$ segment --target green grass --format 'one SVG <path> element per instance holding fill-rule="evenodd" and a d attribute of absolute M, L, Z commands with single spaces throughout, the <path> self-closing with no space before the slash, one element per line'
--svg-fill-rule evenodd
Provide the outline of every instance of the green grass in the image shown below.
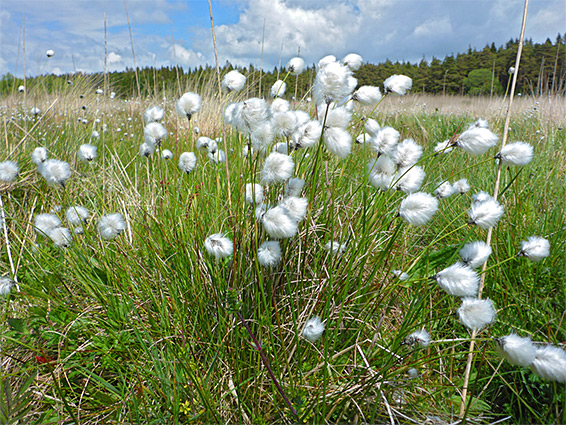
<path fill-rule="evenodd" d="M 175 154 L 173 161 L 136 156 L 143 136 L 142 112 L 151 102 L 100 101 L 100 110 L 83 111 L 76 99 L 62 98 L 33 130 L 34 121 L 23 120 L 23 109 L 15 105 L 3 111 L 2 138 L 6 146 L 0 157 L 19 161 L 22 172 L 16 184 L 1 187 L 12 251 L 22 292 L 13 291 L 0 305 L 2 378 L 1 421 L 15 424 L 20 416 L 33 423 L 201 423 L 390 422 L 390 416 L 401 422 L 424 422 L 428 416 L 447 422 L 456 421 L 470 334 L 454 315 L 459 301 L 444 294 L 428 277 L 456 261 L 458 249 L 467 241 L 485 239 L 486 231 L 466 225 L 471 194 L 481 190 L 493 192 L 496 168 L 488 155 L 472 157 L 459 150 L 437 157 L 431 155 L 435 144 L 452 136 L 478 117 L 461 115 L 378 113 L 378 120 L 399 130 L 402 138 L 413 138 L 424 147 L 423 164 L 428 177 L 422 190 L 430 192 L 444 179 L 469 178 L 471 193 L 440 200 L 440 210 L 426 226 L 414 229 L 396 216 L 403 193 L 377 191 L 367 183 L 366 166 L 372 155 L 367 147 L 356 145 L 348 159 L 338 160 L 323 149 L 294 151 L 295 176 L 305 178 L 309 211 L 296 236 L 282 243 L 283 261 L 276 269 L 265 269 L 257 262 L 257 248 L 267 237 L 245 201 L 244 184 L 258 179 L 263 159 L 240 156 L 247 138 L 226 128 L 230 181 L 224 164 L 212 164 L 199 152 L 196 170 L 184 176 L 175 165 L 181 151 L 193 151 L 194 136 L 175 119 L 171 102 L 166 105 L 166 126 L 172 135 L 163 144 Z M 470 388 L 472 400 L 467 415 L 481 424 L 510 416 L 512 422 L 562 423 L 566 420 L 564 385 L 544 382 L 529 371 L 500 362 L 491 339 L 515 330 L 540 342 L 566 342 L 564 315 L 566 304 L 564 246 L 566 238 L 565 129 L 535 117 L 515 116 L 510 139 L 530 142 L 535 148 L 535 161 L 522 169 L 504 170 L 501 199 L 507 211 L 495 230 L 484 295 L 492 299 L 499 311 L 494 325 L 479 334 Z M 85 205 L 93 215 L 69 248 L 59 249 L 33 232 L 33 216 L 58 206 Z M 75 173 L 64 189 L 49 188 L 36 171 L 29 154 L 36 146 L 46 146 L 51 157 L 69 161 Z M 532 235 L 547 237 L 553 254 L 539 264 L 515 258 L 521 241 Z M 99 216 L 118 211 L 127 218 L 129 229 L 114 241 L 102 241 L 95 228 Z M 222 231 L 234 241 L 234 255 L 226 260 L 214 260 L 203 247 L 205 237 Z M 89 166 L 76 161 L 77 146 L 88 141 L 94 127 L 102 133 L 98 140 L 99 158 Z M 325 335 L 313 345 L 300 337 L 305 321 L 316 314 L 326 321 Z M 298 417 L 293 417 L 239 316 L 245 319 Z M 403 345 L 405 336 L 425 326 L 435 342 L 423 349 Z M 331 239 L 349 244 L 344 255 L 332 255 L 322 248 Z M 276 203 L 284 191 L 280 184 L 265 190 L 269 203 Z M 4 244 L 0 256 L 1 275 L 11 274 Z M 409 272 L 410 280 L 401 282 L 391 274 L 396 268 Z M 503 121 L 496 118 L 489 121 L 494 132 L 502 135 Z M 422 376 L 412 380 L 406 372 L 416 367 Z M 200 124 L 219 131 L 219 122 Z M 89 118 L 88 126 L 77 122 L 79 115 Z"/>

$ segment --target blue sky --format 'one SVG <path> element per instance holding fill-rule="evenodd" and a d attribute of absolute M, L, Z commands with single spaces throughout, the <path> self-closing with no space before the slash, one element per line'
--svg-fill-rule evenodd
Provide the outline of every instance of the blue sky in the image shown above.
<path fill-rule="evenodd" d="M 424 56 L 428 59 L 465 51 L 471 46 L 479 49 L 494 41 L 498 46 L 519 35 L 523 3 L 519 0 L 232 0 L 212 1 L 220 63 L 228 61 L 238 65 L 260 65 L 263 27 L 265 23 L 263 66 L 268 69 L 299 54 L 309 63 L 313 63 L 325 55 L 333 54 L 339 58 L 351 52 L 361 54 L 366 61 L 377 63 L 386 59 L 418 61 Z M 0 0 L 0 75 L 10 72 L 21 76 L 23 72 L 23 17 L 25 13 L 26 75 L 80 71 L 102 71 L 104 64 L 104 12 L 107 17 L 109 70 L 119 70 L 133 66 L 131 46 L 123 0 Z M 142 66 L 180 65 L 190 67 L 214 63 L 208 4 L 208 0 L 127 0 L 137 65 Z M 566 31 L 566 0 L 535 0 L 530 3 L 526 37 L 540 43 Z M 48 59 L 44 53 L 49 49 L 55 50 L 55 55 Z"/>

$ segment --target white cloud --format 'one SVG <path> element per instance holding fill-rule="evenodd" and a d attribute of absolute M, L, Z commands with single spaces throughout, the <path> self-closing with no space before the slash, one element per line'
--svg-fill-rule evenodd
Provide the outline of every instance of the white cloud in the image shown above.
<path fill-rule="evenodd" d="M 413 32 L 414 35 L 420 37 L 436 36 L 449 34 L 452 33 L 452 25 L 449 18 L 446 16 L 442 17 L 429 19 L 424 22 L 416 27 Z"/>
<path fill-rule="evenodd" d="M 122 62 L 122 56 L 114 52 L 110 52 L 108 55 L 108 64 L 117 64 Z"/>
<path fill-rule="evenodd" d="M 180 45 L 176 44 L 170 48 L 170 54 L 172 62 L 175 62 L 180 65 L 191 67 L 196 67 L 200 65 L 205 65 L 206 61 L 203 54 L 200 52 L 196 52 L 190 49 L 187 49 Z"/>

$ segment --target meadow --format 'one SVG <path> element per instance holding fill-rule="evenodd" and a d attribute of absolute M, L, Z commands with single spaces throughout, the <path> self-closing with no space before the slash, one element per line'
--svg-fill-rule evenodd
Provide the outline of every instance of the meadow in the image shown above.
<path fill-rule="evenodd" d="M 274 94 L 289 101 L 290 110 L 304 110 L 311 121 L 318 117 L 321 130 L 308 148 L 282 129 L 261 146 L 255 129 L 284 111 L 263 111 L 251 88 L 218 94 L 214 80 L 201 95 L 202 107 L 188 118 L 176 113 L 176 103 L 183 93 L 195 91 L 194 83 L 181 78 L 179 92 L 159 92 L 148 98 L 112 98 L 87 78 L 49 95 L 33 87 L 2 99 L 0 161 L 17 161 L 20 171 L 15 181 L 0 183 L 6 230 L 1 236 L 0 275 L 15 280 L 0 300 L 0 423 L 421 423 L 566 423 L 566 386 L 528 368 L 511 364 L 497 353 L 498 338 L 515 332 L 541 348 L 548 344 L 563 350 L 566 339 L 566 216 L 566 109 L 563 97 L 517 97 L 511 111 L 509 142 L 523 141 L 533 146 L 534 160 L 523 166 L 503 165 L 498 199 L 505 211 L 494 227 L 485 275 L 483 297 L 492 300 L 497 315 L 475 331 L 463 325 L 456 312 L 461 302 L 440 287 L 438 273 L 460 260 L 459 252 L 467 243 L 486 240 L 487 229 L 470 223 L 469 212 L 479 192 L 494 193 L 499 145 L 475 156 L 456 146 L 435 152 L 438 142 L 454 142 L 481 117 L 502 141 L 507 104 L 503 98 L 387 94 L 369 107 L 352 101 L 331 108 L 348 111 L 338 114 L 278 89 Z M 367 132 L 368 118 L 399 131 L 399 142 L 412 138 L 423 151 L 403 172 L 390 175 L 391 188 L 377 188 L 374 173 L 378 156 L 370 133 L 345 152 L 324 138 L 337 127 L 352 140 Z M 424 223 L 412 224 L 405 219 L 403 201 L 413 192 L 432 194 L 439 209 Z M 31 157 L 37 147 L 45 147 L 48 157 L 68 162 L 72 176 L 50 186 Z M 161 121 L 168 132 L 146 157 L 140 149 L 148 123 L 143 113 L 155 105 L 164 109 Z M 535 235 L 550 242 L 550 255 L 535 262 L 519 256 L 523 242 Z M 54 213 L 69 230 L 62 239 L 38 230 L 37 215 Z M 262 112 L 238 126 L 225 111 L 227 105 L 245 101 Z M 100 218 L 118 212 L 125 222 L 110 239 L 102 230 Z M 290 174 L 267 166 L 273 148 L 293 163 Z M 296 215 L 289 226 L 269 222 L 266 216 L 280 206 Z M 464 415 L 460 415 L 465 372 L 471 340 L 475 341 Z M 83 143 L 97 147 L 96 159 L 81 161 L 77 152 Z M 466 178 L 470 188 L 445 194 L 440 187 Z M 404 177 L 418 166 L 426 173 L 417 188 Z M 197 164 L 180 169 L 178 160 L 183 152 L 194 152 Z M 69 210 L 78 215 L 80 205 L 89 211 L 84 220 L 68 223 Z M 250 185 L 262 184 L 262 197 Z M 291 93 L 294 76 L 285 76 Z M 268 251 L 264 242 L 277 242 Z"/>

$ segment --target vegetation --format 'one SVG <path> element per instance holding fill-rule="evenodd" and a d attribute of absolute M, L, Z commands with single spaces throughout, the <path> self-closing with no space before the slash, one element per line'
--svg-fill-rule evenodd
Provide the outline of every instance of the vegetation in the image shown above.
<path fill-rule="evenodd" d="M 252 206 L 246 203 L 245 183 L 260 182 L 265 159 L 256 154 L 243 155 L 250 137 L 224 124 L 212 77 L 206 69 L 187 82 L 203 96 L 203 108 L 190 122 L 175 115 L 176 77 L 163 86 L 160 71 L 146 80 L 142 72 L 142 97 L 111 99 L 93 92 L 104 83 L 102 76 L 73 78 L 74 84 L 49 87 L 62 79 L 37 77 L 26 101 L 16 94 L 3 100 L 1 138 L 5 144 L 0 160 L 17 160 L 22 171 L 16 182 L 0 185 L 12 257 L 4 244 L 0 255 L 1 275 L 9 274 L 12 259 L 20 286 L 0 301 L 1 374 L 0 419 L 3 423 L 312 423 L 455 422 L 471 333 L 454 317 L 459 301 L 443 292 L 430 277 L 456 261 L 459 249 L 468 241 L 485 239 L 486 231 L 467 223 L 472 194 L 493 190 L 495 176 L 494 149 L 482 156 L 471 156 L 459 149 L 435 156 L 434 145 L 458 135 L 478 118 L 465 112 L 447 115 L 436 112 L 404 113 L 399 105 L 387 113 L 384 105 L 400 100 L 388 94 L 375 110 L 356 105 L 348 131 L 357 137 L 369 115 L 419 143 L 425 150 L 418 164 L 428 173 L 421 190 L 432 194 L 442 182 L 468 178 L 472 191 L 439 200 L 440 209 L 426 226 L 412 227 L 397 215 L 404 194 L 395 190 L 380 191 L 368 183 L 367 163 L 376 156 L 368 144 L 356 144 L 344 160 L 328 152 L 321 139 L 313 148 L 292 150 L 295 177 L 304 179 L 308 211 L 295 236 L 281 241 L 282 261 L 273 268 L 262 267 L 258 259 L 259 246 L 268 238 Z M 565 342 L 566 270 L 563 254 L 566 238 L 565 200 L 566 152 L 564 123 L 534 112 L 535 98 L 529 114 L 513 115 L 511 137 L 533 145 L 536 159 L 524 168 L 504 167 L 500 199 L 506 214 L 495 229 L 484 294 L 497 305 L 497 320 L 478 334 L 466 420 L 484 424 L 506 418 L 515 423 L 562 423 L 566 421 L 566 390 L 564 384 L 544 381 L 526 368 L 509 365 L 496 354 L 494 339 L 514 330 L 540 343 Z M 52 211 L 64 220 L 65 210 L 78 204 L 90 209 L 91 216 L 69 246 L 60 248 L 34 228 L 34 216 Z M 137 154 L 144 130 L 142 115 L 147 106 L 162 105 L 169 135 L 157 152 L 147 158 Z M 50 157 L 68 161 L 74 173 L 63 187 L 48 187 L 29 157 L 37 146 L 46 146 Z M 183 151 L 196 151 L 197 136 L 216 137 L 229 162 L 216 163 L 197 151 L 197 167 L 189 173 L 180 172 L 176 162 Z M 549 240 L 553 254 L 537 264 L 517 257 L 522 241 L 535 234 Z M 101 239 L 97 227 L 101 216 L 121 212 L 128 226 L 115 240 Z M 203 247 L 206 237 L 221 232 L 234 242 L 233 255 L 217 259 Z M 326 324 L 323 336 L 312 343 L 301 336 L 307 319 L 318 315 Z M 274 206 L 286 196 L 284 183 L 265 185 L 265 204 Z M 85 142 L 98 146 L 99 157 L 89 164 L 77 160 L 77 148 Z M 260 88 L 254 76 L 243 92 L 227 94 L 224 103 L 246 99 Z M 409 344 L 406 337 L 424 327 L 432 337 L 430 345 Z M 501 136 L 504 124 L 500 111 L 488 116 L 491 129 Z M 305 101 L 294 105 L 315 116 L 313 104 Z M 343 252 L 323 248 L 331 241 L 346 245 Z M 165 147 L 173 152 L 171 162 L 159 154 Z M 131 81 L 119 96 L 137 91 Z M 111 76 L 110 87 L 119 91 L 119 84 Z M 43 112 L 31 114 L 32 101 Z M 397 270 L 409 275 L 400 279 Z"/>

